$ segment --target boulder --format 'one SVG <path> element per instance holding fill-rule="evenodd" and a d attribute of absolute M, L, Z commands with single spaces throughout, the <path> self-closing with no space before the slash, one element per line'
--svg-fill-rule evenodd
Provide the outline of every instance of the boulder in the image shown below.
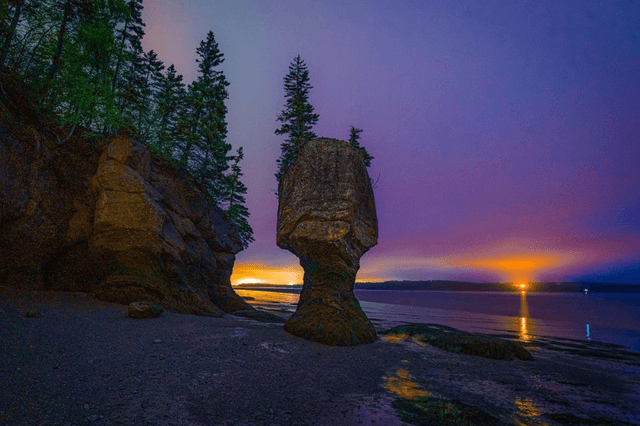
<path fill-rule="evenodd" d="M 60 128 L 39 122 L 37 116 L 28 110 L 29 103 L 21 97 L 20 88 L 5 81 L 5 87 L 12 95 L 13 103 L 0 104 L 0 286 L 11 286 L 16 289 L 78 291 L 94 294 L 102 300 L 124 304 L 146 300 L 176 312 L 215 316 L 253 308 L 233 292 L 230 279 L 236 254 L 243 248 L 236 229 L 217 206 L 208 203 L 202 189 L 187 173 L 163 159 L 155 158 L 144 145 L 125 133 L 87 140 L 80 136 L 86 129 L 77 128 L 76 135 L 61 145 L 55 142 L 67 135 Z"/>
<path fill-rule="evenodd" d="M 520 343 L 485 334 L 469 333 L 447 326 L 436 324 L 428 324 L 413 323 L 394 327 L 381 333 L 387 336 L 389 340 L 394 341 L 405 340 L 411 337 L 419 343 L 432 345 L 447 351 L 499 360 L 509 360 L 516 359 L 529 361 L 534 359 L 529 351 Z"/>
<path fill-rule="evenodd" d="M 361 256 L 377 243 L 378 230 L 374 196 L 369 176 L 361 154 L 347 142 L 333 139 L 320 138 L 305 145 L 294 162 L 281 178 L 278 189 L 279 199 L 277 229 L 277 245 L 297 255 L 304 270 L 304 281 L 297 309 L 285 324 L 285 330 L 294 335 L 329 345 L 354 345 L 373 342 L 376 338 L 375 329 L 362 310 L 352 291 Z"/>
<path fill-rule="evenodd" d="M 128 315 L 129 317 L 138 319 L 153 318 L 160 316 L 165 310 L 159 305 L 155 303 L 146 301 L 141 301 L 139 302 L 133 302 L 129 304 L 128 309 Z"/>

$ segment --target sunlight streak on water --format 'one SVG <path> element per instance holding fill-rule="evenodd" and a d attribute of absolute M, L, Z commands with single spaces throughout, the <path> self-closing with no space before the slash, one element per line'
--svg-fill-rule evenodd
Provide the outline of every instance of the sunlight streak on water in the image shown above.
<path fill-rule="evenodd" d="M 520 321 L 521 319 L 519 338 L 522 342 L 527 342 L 531 340 L 531 336 L 529 335 L 528 330 L 527 322 L 529 318 L 528 304 L 526 298 L 526 292 L 522 291 L 521 293 L 520 312 Z"/>

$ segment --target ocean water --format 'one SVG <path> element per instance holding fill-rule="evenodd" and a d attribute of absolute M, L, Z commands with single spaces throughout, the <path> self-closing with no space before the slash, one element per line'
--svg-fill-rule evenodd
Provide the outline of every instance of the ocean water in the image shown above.
<path fill-rule="evenodd" d="M 408 322 L 433 323 L 450 326 L 464 331 L 497 334 L 509 333 L 522 342 L 541 337 L 557 337 L 619 344 L 640 353 L 640 294 L 602 293 L 519 293 L 485 292 L 411 291 L 377 290 L 355 290 L 355 294 L 365 312 L 379 330 Z M 279 312 L 283 315 L 289 315 L 295 311 L 299 295 L 295 292 L 252 290 L 236 290 L 240 296 L 254 298 L 248 302 L 259 308 Z"/>

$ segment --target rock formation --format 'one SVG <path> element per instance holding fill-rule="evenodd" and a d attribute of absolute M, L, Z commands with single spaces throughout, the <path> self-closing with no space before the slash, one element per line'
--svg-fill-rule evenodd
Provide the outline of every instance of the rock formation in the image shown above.
<path fill-rule="evenodd" d="M 128 305 L 128 316 L 132 318 L 140 319 L 144 319 L 153 318 L 160 316 L 165 310 L 159 305 L 145 301 L 140 302 L 133 302 Z"/>
<path fill-rule="evenodd" d="M 234 227 L 216 206 L 209 204 L 200 188 L 186 173 L 164 160 L 154 158 L 144 145 L 124 134 L 90 142 L 79 136 L 57 145 L 55 133 L 61 130 L 41 123 L 25 101 L 16 96 L 13 103 L 0 104 L 0 285 L 24 289 L 40 289 L 89 292 L 104 300 L 125 304 L 146 299 L 173 311 L 214 316 L 253 309 L 231 289 L 230 277 L 236 254 L 243 248 Z M 17 88 L 8 88 L 9 93 L 17 93 Z"/>
<path fill-rule="evenodd" d="M 333 345 L 353 345 L 372 342 L 376 339 L 376 333 L 373 326 L 364 313 L 353 293 L 353 287 L 361 256 L 377 243 L 378 230 L 374 196 L 369 177 L 361 154 L 347 142 L 331 139 L 320 138 L 305 145 L 294 162 L 281 179 L 278 190 L 279 196 L 277 235 L 277 245 L 294 253 L 299 259 L 304 271 L 304 282 L 297 309 L 285 325 L 285 330 L 292 334 L 322 343 Z"/>

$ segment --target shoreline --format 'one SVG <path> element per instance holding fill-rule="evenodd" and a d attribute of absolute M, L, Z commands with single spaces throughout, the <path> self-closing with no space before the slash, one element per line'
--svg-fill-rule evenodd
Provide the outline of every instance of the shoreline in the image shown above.
<path fill-rule="evenodd" d="M 497 335 L 524 343 L 562 339 L 572 339 L 587 345 L 598 342 L 609 344 L 620 345 L 629 351 L 640 352 L 640 342 L 629 325 L 625 327 L 617 323 L 613 326 L 597 321 L 568 321 L 556 318 L 534 317 L 528 316 L 523 321 L 522 312 L 522 300 L 519 294 L 501 295 L 515 298 L 511 302 L 521 309 L 520 315 L 510 315 L 503 312 L 490 312 L 480 309 L 466 310 L 460 305 L 457 310 L 450 302 L 443 306 L 437 300 L 451 302 L 454 292 L 446 293 L 447 298 L 428 299 L 424 298 L 412 299 L 410 295 L 422 294 L 426 291 L 411 291 L 404 296 L 404 291 L 397 292 L 390 298 L 385 295 L 386 291 L 370 290 L 355 290 L 356 297 L 378 331 L 408 322 L 435 322 L 472 332 Z M 239 295 L 253 298 L 247 301 L 257 308 L 266 310 L 286 318 L 295 311 L 297 300 L 297 293 L 265 290 L 254 290 L 236 289 Z M 480 301 L 478 297 L 489 297 L 491 301 L 497 294 L 468 292 L 463 297 L 469 302 L 487 303 L 489 300 Z M 530 300 L 536 297 L 547 297 L 541 294 L 534 294 Z M 576 299 L 583 298 L 581 294 L 575 294 Z M 549 293 L 548 296 L 556 296 L 558 293 Z M 526 316 L 531 310 L 525 309 Z M 585 323 L 590 324 L 589 328 L 585 328 Z M 613 319 L 606 319 L 610 324 Z"/>
<path fill-rule="evenodd" d="M 0 423 L 59 425 L 85 424 L 248 425 L 283 425 L 420 424 L 411 411 L 419 404 L 431 404 L 461 416 L 471 416 L 483 424 L 535 424 L 564 425 L 581 418 L 601 424 L 640 424 L 640 358 L 614 359 L 571 353 L 572 341 L 564 349 L 532 348 L 534 361 L 500 361 L 452 353 L 407 339 L 382 338 L 371 344 L 353 347 L 330 347 L 290 336 L 278 325 L 226 315 L 222 318 L 203 317 L 167 312 L 155 319 L 135 320 L 126 317 L 126 306 L 100 302 L 83 293 L 24 292 L 9 299 L 0 296 L 0 340 L 4 343 L 0 350 Z M 25 318 L 26 312 L 37 312 L 41 317 Z"/>

